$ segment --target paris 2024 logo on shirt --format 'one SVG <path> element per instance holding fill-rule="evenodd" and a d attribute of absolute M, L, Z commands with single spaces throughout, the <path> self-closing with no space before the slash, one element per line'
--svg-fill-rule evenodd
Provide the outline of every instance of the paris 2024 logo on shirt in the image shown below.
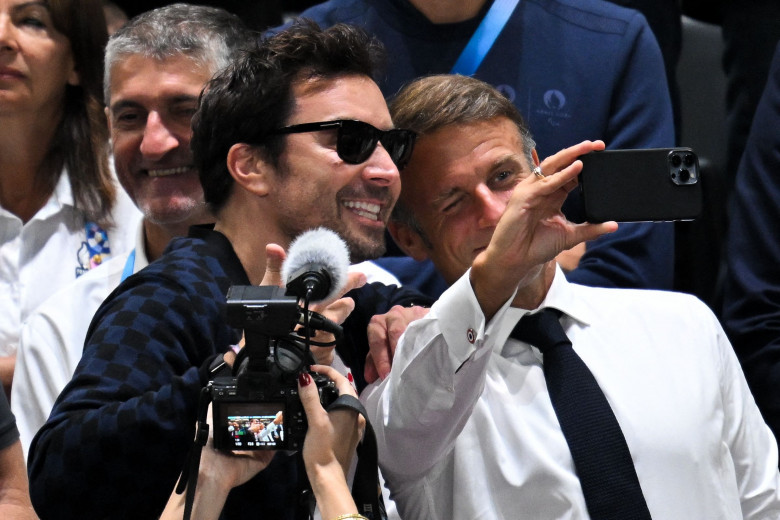
<path fill-rule="evenodd" d="M 86 238 L 82 243 L 77 253 L 77 260 L 78 264 L 75 270 L 75 276 L 78 277 L 103 263 L 111 254 L 107 232 L 92 221 L 85 224 Z"/>
<path fill-rule="evenodd" d="M 499 92 L 500 92 L 517 106 L 523 114 L 532 114 L 533 118 L 528 119 L 545 121 L 549 126 L 556 127 L 563 125 L 572 117 L 567 97 L 562 90 L 554 89 L 549 89 L 544 91 L 541 95 L 533 94 L 528 96 L 527 106 L 523 106 L 516 101 L 517 94 L 515 89 L 511 85 L 503 84 L 496 87 Z"/>

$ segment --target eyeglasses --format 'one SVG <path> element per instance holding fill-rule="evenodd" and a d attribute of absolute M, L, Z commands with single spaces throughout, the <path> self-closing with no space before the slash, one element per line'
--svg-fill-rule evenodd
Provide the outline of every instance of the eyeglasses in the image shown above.
<path fill-rule="evenodd" d="M 416 133 L 410 130 L 398 129 L 380 130 L 369 124 L 358 120 L 336 120 L 332 121 L 305 123 L 286 127 L 276 130 L 273 134 L 283 134 L 302 133 L 337 129 L 337 143 L 336 150 L 339 157 L 344 161 L 351 164 L 359 164 L 364 162 L 373 154 L 378 142 L 382 144 L 399 170 L 406 165 L 411 155 L 416 137 Z"/>

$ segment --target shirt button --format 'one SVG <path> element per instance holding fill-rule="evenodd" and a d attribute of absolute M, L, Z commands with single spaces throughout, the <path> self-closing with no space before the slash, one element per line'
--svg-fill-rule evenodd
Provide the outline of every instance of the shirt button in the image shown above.
<path fill-rule="evenodd" d="M 466 333 L 467 339 L 467 340 L 470 344 L 474 344 L 476 339 L 476 334 L 473 328 L 469 328 Z"/>

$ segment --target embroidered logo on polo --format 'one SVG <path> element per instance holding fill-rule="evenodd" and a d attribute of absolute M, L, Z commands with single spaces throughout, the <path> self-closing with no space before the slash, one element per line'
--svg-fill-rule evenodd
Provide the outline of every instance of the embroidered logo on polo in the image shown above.
<path fill-rule="evenodd" d="M 535 114 L 545 120 L 551 126 L 557 127 L 572 117 L 571 113 L 568 111 L 566 95 L 561 91 L 556 89 L 551 89 L 544 92 L 542 96 L 541 103 L 533 109 Z"/>
<path fill-rule="evenodd" d="M 79 277 L 91 269 L 103 263 L 111 254 L 107 232 L 101 228 L 94 222 L 88 222 L 85 224 L 86 238 L 77 252 L 77 259 L 78 265 L 75 269 L 75 276 Z"/>
<path fill-rule="evenodd" d="M 516 93 L 515 89 L 511 86 L 506 84 L 502 84 L 495 87 L 496 89 L 510 101 L 514 103 L 516 97 Z"/>

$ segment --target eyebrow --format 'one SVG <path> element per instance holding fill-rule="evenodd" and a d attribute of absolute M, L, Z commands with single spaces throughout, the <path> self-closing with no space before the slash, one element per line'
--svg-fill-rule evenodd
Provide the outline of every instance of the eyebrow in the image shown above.
<path fill-rule="evenodd" d="M 126 108 L 143 108 L 143 104 L 137 101 L 130 99 L 125 100 L 121 100 L 111 104 L 109 108 L 111 112 L 117 111 Z M 184 102 L 198 102 L 198 96 L 183 94 L 179 95 L 175 95 L 168 98 L 164 98 L 165 103 L 174 104 Z"/>
<path fill-rule="evenodd" d="M 526 167 L 522 159 L 522 155 L 515 153 L 511 153 L 500 157 L 494 161 L 491 165 L 490 169 L 493 170 L 502 166 L 509 164 L 516 165 L 525 171 Z"/>
<path fill-rule="evenodd" d="M 22 10 L 29 7 L 36 6 L 40 6 L 44 8 L 48 11 L 50 8 L 47 2 L 43 1 L 30 1 L 32 2 L 27 2 L 17 5 L 12 8 L 15 11 Z"/>

